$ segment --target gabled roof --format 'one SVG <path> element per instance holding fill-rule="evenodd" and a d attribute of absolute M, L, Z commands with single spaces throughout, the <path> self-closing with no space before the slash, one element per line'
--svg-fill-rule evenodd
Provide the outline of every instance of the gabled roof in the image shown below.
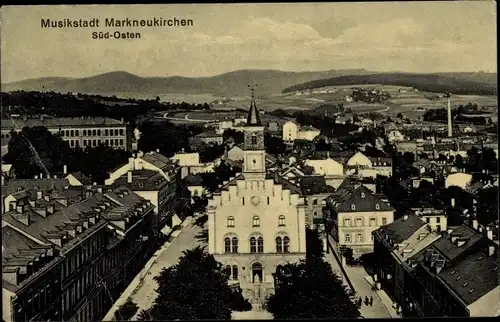
<path fill-rule="evenodd" d="M 154 152 L 150 152 L 145 154 L 140 158 L 147 162 L 152 164 L 160 169 L 164 172 L 168 174 L 171 170 L 175 168 L 175 164 L 170 159 L 159 153 Z"/>
<path fill-rule="evenodd" d="M 394 208 L 374 195 L 369 189 L 364 186 L 360 186 L 343 202 L 339 204 L 336 210 L 338 212 L 365 212 L 388 211 L 394 211 Z M 379 209 L 376 208 L 377 203 L 379 205 Z M 352 205 L 354 205 L 354 210 L 352 209 Z"/>
<path fill-rule="evenodd" d="M 374 232 L 374 234 L 378 235 L 380 239 L 384 239 L 386 235 L 390 235 L 393 241 L 394 245 L 401 243 L 405 241 L 418 231 L 422 226 L 427 225 L 418 216 L 411 214 L 406 218 L 402 217 L 395 221 L 387 225 L 381 227 Z"/>

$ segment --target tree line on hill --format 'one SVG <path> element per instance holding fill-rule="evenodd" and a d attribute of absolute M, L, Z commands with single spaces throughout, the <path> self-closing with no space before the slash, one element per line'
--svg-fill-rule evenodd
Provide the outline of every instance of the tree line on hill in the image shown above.
<path fill-rule="evenodd" d="M 282 93 L 305 90 L 330 86 L 351 85 L 377 84 L 386 85 L 408 87 L 412 87 L 424 92 L 450 93 L 469 95 L 497 95 L 497 85 L 493 84 L 483 83 L 457 79 L 434 74 L 419 74 L 397 73 L 379 73 L 381 74 L 361 75 L 350 75 L 311 81 L 289 87 L 284 89 Z"/>
<path fill-rule="evenodd" d="M 1 111 L 3 115 L 17 114 L 29 116 L 48 115 L 55 117 L 71 117 L 92 116 L 107 117 L 117 119 L 123 119 L 135 126 L 138 117 L 157 111 L 181 110 L 206 110 L 211 107 L 206 103 L 200 104 L 161 102 L 158 96 L 154 99 L 122 99 L 115 96 L 109 97 L 99 95 L 75 94 L 70 93 L 64 94 L 53 92 L 21 91 L 15 91 L 13 92 L 1 92 L 0 97 L 2 101 Z"/>
<path fill-rule="evenodd" d="M 452 108 L 452 117 L 454 123 L 469 123 L 478 125 L 491 124 L 491 118 L 487 118 L 479 115 L 486 112 L 479 110 L 478 105 L 474 103 L 469 102 L 468 104 Z M 426 121 L 443 122 L 447 122 L 447 108 L 441 108 L 439 109 L 429 109 L 424 113 L 423 118 Z"/>

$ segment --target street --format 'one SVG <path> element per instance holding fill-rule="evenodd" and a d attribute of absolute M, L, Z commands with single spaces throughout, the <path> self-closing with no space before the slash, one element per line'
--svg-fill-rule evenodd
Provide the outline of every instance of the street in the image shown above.
<path fill-rule="evenodd" d="M 172 242 L 165 251 L 160 254 L 143 281 L 136 290 L 129 298 L 140 307 L 136 314 L 131 320 L 136 320 L 140 311 L 151 307 L 157 295 L 156 291 L 157 283 L 152 279 L 159 274 L 163 268 L 169 267 L 175 265 L 181 256 L 183 251 L 194 248 L 200 244 L 195 237 L 202 229 L 192 223 L 189 223 Z"/>
<path fill-rule="evenodd" d="M 346 265 L 344 268 L 356 292 L 355 294 L 356 298 L 362 297 L 363 303 L 360 309 L 361 316 L 365 318 L 389 318 L 394 317 L 387 311 L 386 305 L 391 305 L 387 303 L 385 305 L 375 291 L 372 290 L 370 285 L 365 278 L 368 274 L 363 267 L 352 267 Z M 325 259 L 332 267 L 333 272 L 341 278 L 346 286 L 347 286 L 341 271 L 340 265 L 331 251 L 327 254 L 325 254 Z M 364 296 L 373 297 L 373 306 L 366 306 L 364 303 Z"/>

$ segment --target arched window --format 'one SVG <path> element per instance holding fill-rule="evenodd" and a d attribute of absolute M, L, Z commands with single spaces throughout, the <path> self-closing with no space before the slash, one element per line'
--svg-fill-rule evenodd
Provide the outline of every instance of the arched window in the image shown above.
<path fill-rule="evenodd" d="M 353 210 L 355 210 L 355 205 L 353 204 L 351 204 L 351 210 L 355 211 Z"/>
<path fill-rule="evenodd" d="M 232 253 L 238 253 L 238 239 L 237 237 L 233 237 L 232 240 Z"/>
<path fill-rule="evenodd" d="M 290 241 L 288 236 L 285 236 L 283 239 L 283 252 L 286 253 L 290 252 L 289 241 Z"/>
<path fill-rule="evenodd" d="M 230 280 L 231 278 L 231 267 L 230 265 L 226 265 L 225 269 L 224 271 L 226 275 L 227 275 Z"/>
<path fill-rule="evenodd" d="M 276 252 L 278 253 L 282 253 L 283 246 L 283 242 L 282 237 L 278 236 L 277 238 L 276 236 Z"/>
<path fill-rule="evenodd" d="M 260 220 L 258 216 L 254 216 L 253 219 L 253 227 L 259 227 L 260 225 Z"/>
<path fill-rule="evenodd" d="M 225 240 L 225 253 L 231 253 L 231 239 L 228 237 L 226 237 Z"/>
<path fill-rule="evenodd" d="M 252 134 L 251 137 L 251 144 L 253 145 L 257 144 L 257 138 L 256 134 Z"/>
<path fill-rule="evenodd" d="M 264 252 L 263 243 L 264 243 L 263 241 L 263 237 L 259 237 L 257 240 L 257 251 L 258 253 L 262 253 Z"/>
<path fill-rule="evenodd" d="M 234 217 L 230 216 L 227 219 L 227 227 L 234 227 Z M 197 196 L 197 192 L 198 192 L 197 190 L 195 191 L 196 193 Z"/>
<path fill-rule="evenodd" d="M 226 236 L 224 240 L 225 248 L 225 253 L 237 253 L 238 251 L 238 238 L 236 237 L 231 237 L 233 238 L 227 237 Z"/>
<path fill-rule="evenodd" d="M 250 253 L 256 253 L 257 242 L 255 237 L 251 237 L 250 240 Z"/>
<path fill-rule="evenodd" d="M 238 278 L 238 267 L 237 265 L 233 265 L 232 270 L 232 276 L 233 280 L 237 280 Z"/>
<path fill-rule="evenodd" d="M 281 215 L 280 214 L 278 222 L 278 226 L 285 226 L 285 220 L 286 222 L 285 216 Z"/>

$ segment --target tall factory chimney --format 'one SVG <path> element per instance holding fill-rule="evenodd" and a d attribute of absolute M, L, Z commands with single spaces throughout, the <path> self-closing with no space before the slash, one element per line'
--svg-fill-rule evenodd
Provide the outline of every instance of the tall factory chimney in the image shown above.
<path fill-rule="evenodd" d="M 451 93 L 448 93 L 447 96 L 448 99 L 447 104 L 447 111 L 448 129 L 448 137 L 452 137 L 452 118 L 451 101 Z"/>

